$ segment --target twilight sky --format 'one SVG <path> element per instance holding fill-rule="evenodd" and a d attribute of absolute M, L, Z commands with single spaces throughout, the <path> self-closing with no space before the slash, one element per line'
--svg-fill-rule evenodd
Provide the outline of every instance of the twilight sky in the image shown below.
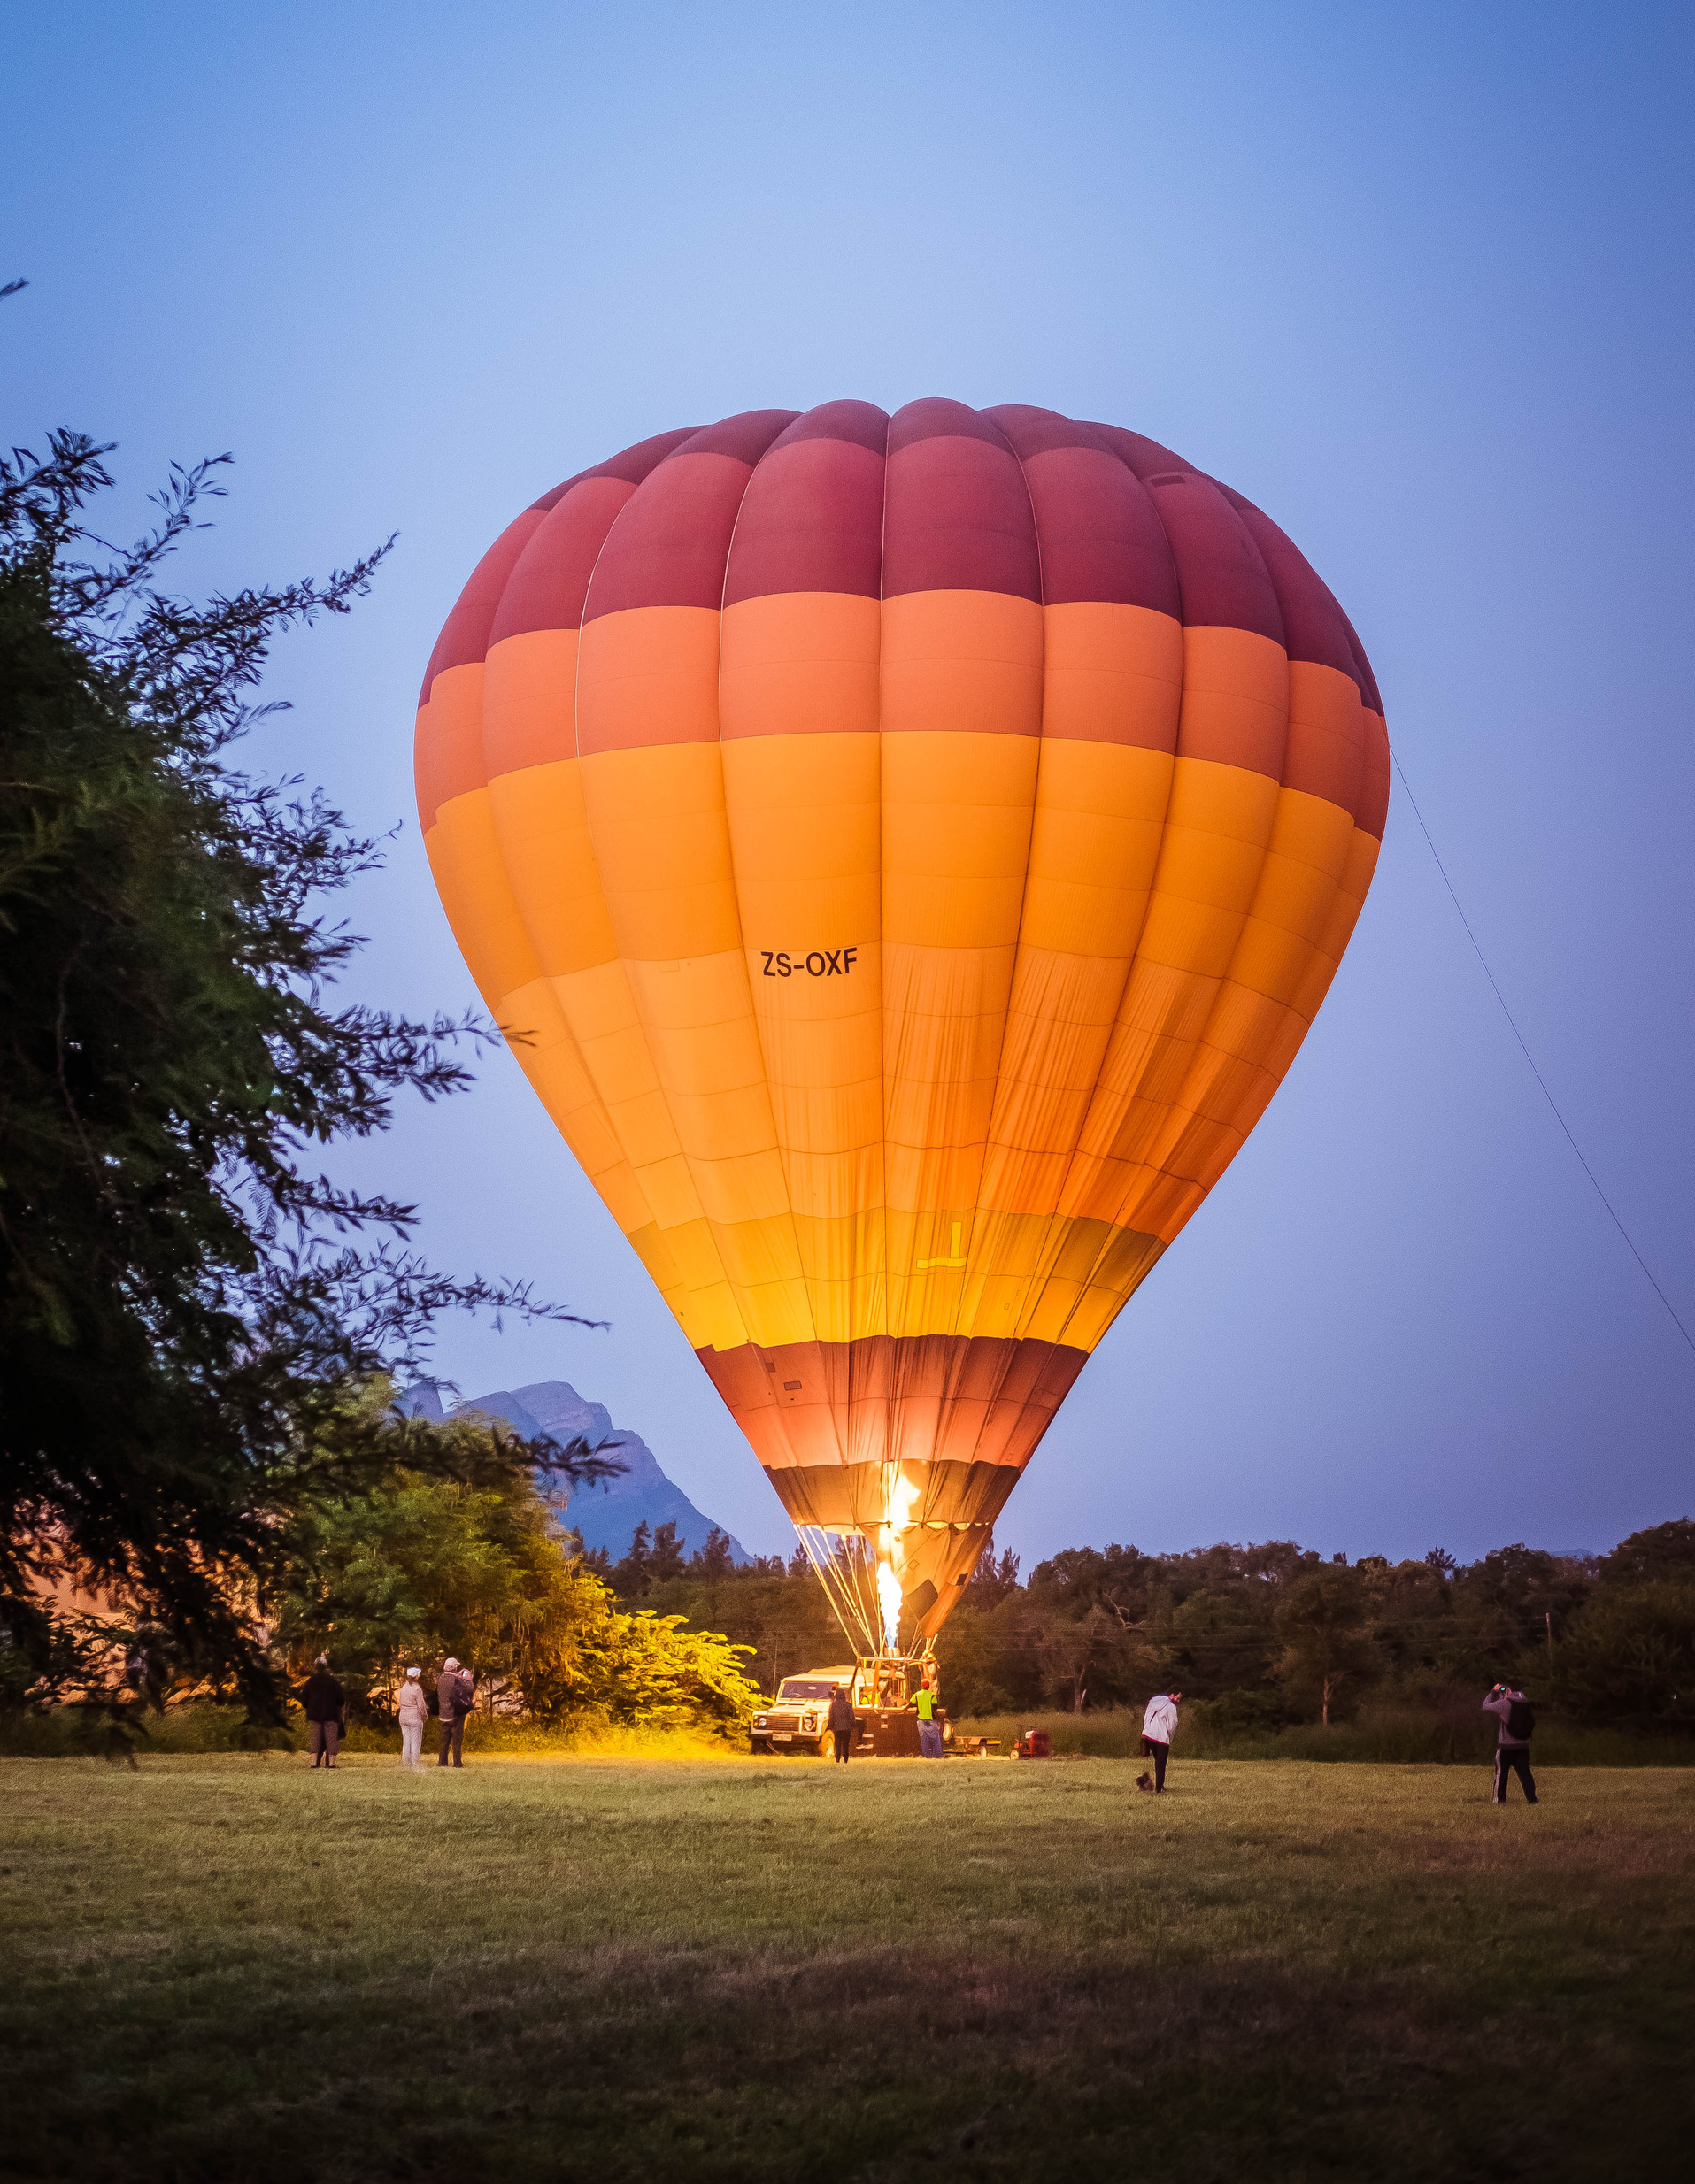
<path fill-rule="evenodd" d="M 1679 5 L 914 5 L 839 8 L 366 4 L 129 9 L 61 0 L 6 12 L 0 274 L 33 284 L 0 310 L 5 439 L 36 445 L 56 422 L 118 441 L 122 528 L 172 459 L 233 449 L 232 497 L 176 567 L 185 588 L 324 571 L 397 529 L 401 541 L 370 602 L 277 653 L 271 690 L 294 702 L 252 755 L 325 783 L 361 827 L 397 832 L 386 872 L 358 888 L 358 992 L 424 1013 L 474 998 L 425 867 L 411 792 L 412 708 L 433 636 L 479 552 L 520 508 L 565 476 L 649 434 L 750 408 L 942 394 L 1112 419 L 1170 444 L 1265 507 L 1334 588 L 1373 657 L 1394 743 L 1484 949 L 1576 1136 L 1681 1314 L 1695 1326 L 1691 692 L 1695 15 Z M 1695 1364 L 1560 1137 L 1490 993 L 1398 788 L 1373 896 L 1316 1028 L 1255 1135 L 1089 1365 L 1006 1513 L 1000 1536 L 1030 1561 L 1067 1543 L 1295 1537 L 1329 1553 L 1591 1545 L 1690 1509 Z M 422 1245 L 443 1265 L 516 1274 L 614 1324 L 606 1334 L 443 1327 L 441 1366 L 468 1392 L 566 1377 L 640 1431 L 692 1497 L 756 1550 L 782 1547 L 788 1522 L 675 1326 L 507 1057 L 491 1056 L 467 1097 L 402 1116 L 350 1171 L 420 1204 Z"/>

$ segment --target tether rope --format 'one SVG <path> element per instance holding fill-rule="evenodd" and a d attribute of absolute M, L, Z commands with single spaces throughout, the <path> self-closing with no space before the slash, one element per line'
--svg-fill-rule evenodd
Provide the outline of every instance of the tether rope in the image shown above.
<path fill-rule="evenodd" d="M 1468 938 L 1500 1008 L 1548 1105 L 1599 1200 L 1686 1344 L 1695 1353 L 1695 1337 L 1678 1313 L 1619 1215 L 1577 1142 L 1530 1050 L 1480 945 L 1413 793 L 1400 761 L 1391 745 L 1391 758 L 1403 789 Z"/>

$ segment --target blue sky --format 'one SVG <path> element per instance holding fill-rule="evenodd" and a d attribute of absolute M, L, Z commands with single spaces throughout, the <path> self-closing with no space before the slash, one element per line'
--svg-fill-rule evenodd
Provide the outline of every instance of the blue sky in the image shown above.
<path fill-rule="evenodd" d="M 1267 507 L 1339 594 L 1375 661 L 1396 747 L 1492 965 L 1581 1142 L 1680 1311 L 1695 1325 L 1691 800 L 1691 178 L 1695 19 L 1685 7 L 867 5 L 844 9 L 389 5 L 119 9 L 65 1 L 8 13 L 1 274 L 32 281 L 0 319 L 6 437 L 29 443 L 61 422 L 115 440 L 127 512 L 173 459 L 234 449 L 233 497 L 178 565 L 185 587 L 322 571 L 398 529 L 394 558 L 359 613 L 280 650 L 272 690 L 294 701 L 255 756 L 324 782 L 361 827 L 399 829 L 386 872 L 358 888 L 359 991 L 423 1012 L 472 995 L 425 869 L 409 788 L 412 707 L 433 636 L 477 554 L 517 509 L 566 474 L 654 431 L 754 406 L 944 394 L 1111 419 L 1162 440 Z M 1695 1365 L 1560 1138 L 1475 964 L 1404 799 L 1397 797 L 1373 898 L 1318 1026 L 1256 1135 L 1091 1362 L 1007 1512 L 1002 1536 L 1030 1560 L 1066 1543 L 1295 1537 L 1329 1552 L 1592 1544 L 1690 1509 Z M 567 1377 L 640 1430 L 690 1495 L 755 1548 L 782 1546 L 786 1520 L 668 1316 L 505 1057 L 459 1102 L 407 1112 L 352 1171 L 420 1203 L 424 1246 L 443 1265 L 518 1274 L 614 1324 L 606 1334 L 443 1328 L 443 1365 L 468 1391 Z"/>

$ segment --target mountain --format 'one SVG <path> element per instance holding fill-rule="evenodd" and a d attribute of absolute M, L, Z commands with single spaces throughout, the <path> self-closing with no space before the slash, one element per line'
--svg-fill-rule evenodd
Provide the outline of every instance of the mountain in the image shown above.
<path fill-rule="evenodd" d="M 585 1399 L 566 1381 L 549 1381 L 489 1393 L 454 1405 L 451 1416 L 479 1414 L 503 1419 L 528 1439 L 546 1435 L 564 1443 L 580 1435 L 626 1466 L 622 1473 L 598 1484 L 571 1488 L 566 1522 L 581 1533 L 586 1548 L 606 1547 L 615 1558 L 627 1552 L 634 1528 L 644 1520 L 652 1529 L 667 1521 L 676 1524 L 678 1538 L 689 1553 L 703 1547 L 713 1524 L 666 1475 L 640 1434 L 614 1427 L 605 1406 Z M 408 1414 L 443 1417 L 439 1396 L 432 1385 L 421 1382 L 397 1397 L 397 1407 Z M 734 1561 L 742 1565 L 751 1559 L 734 1538 L 728 1542 Z"/>

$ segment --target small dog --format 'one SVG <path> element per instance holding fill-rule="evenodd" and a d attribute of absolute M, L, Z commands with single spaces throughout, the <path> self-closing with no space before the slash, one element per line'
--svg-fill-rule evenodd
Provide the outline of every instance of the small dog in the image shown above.
<path fill-rule="evenodd" d="M 1136 1778 L 1136 1787 L 1138 1791 L 1153 1792 L 1155 1786 L 1152 1776 L 1148 1772 L 1144 1771 Z"/>

